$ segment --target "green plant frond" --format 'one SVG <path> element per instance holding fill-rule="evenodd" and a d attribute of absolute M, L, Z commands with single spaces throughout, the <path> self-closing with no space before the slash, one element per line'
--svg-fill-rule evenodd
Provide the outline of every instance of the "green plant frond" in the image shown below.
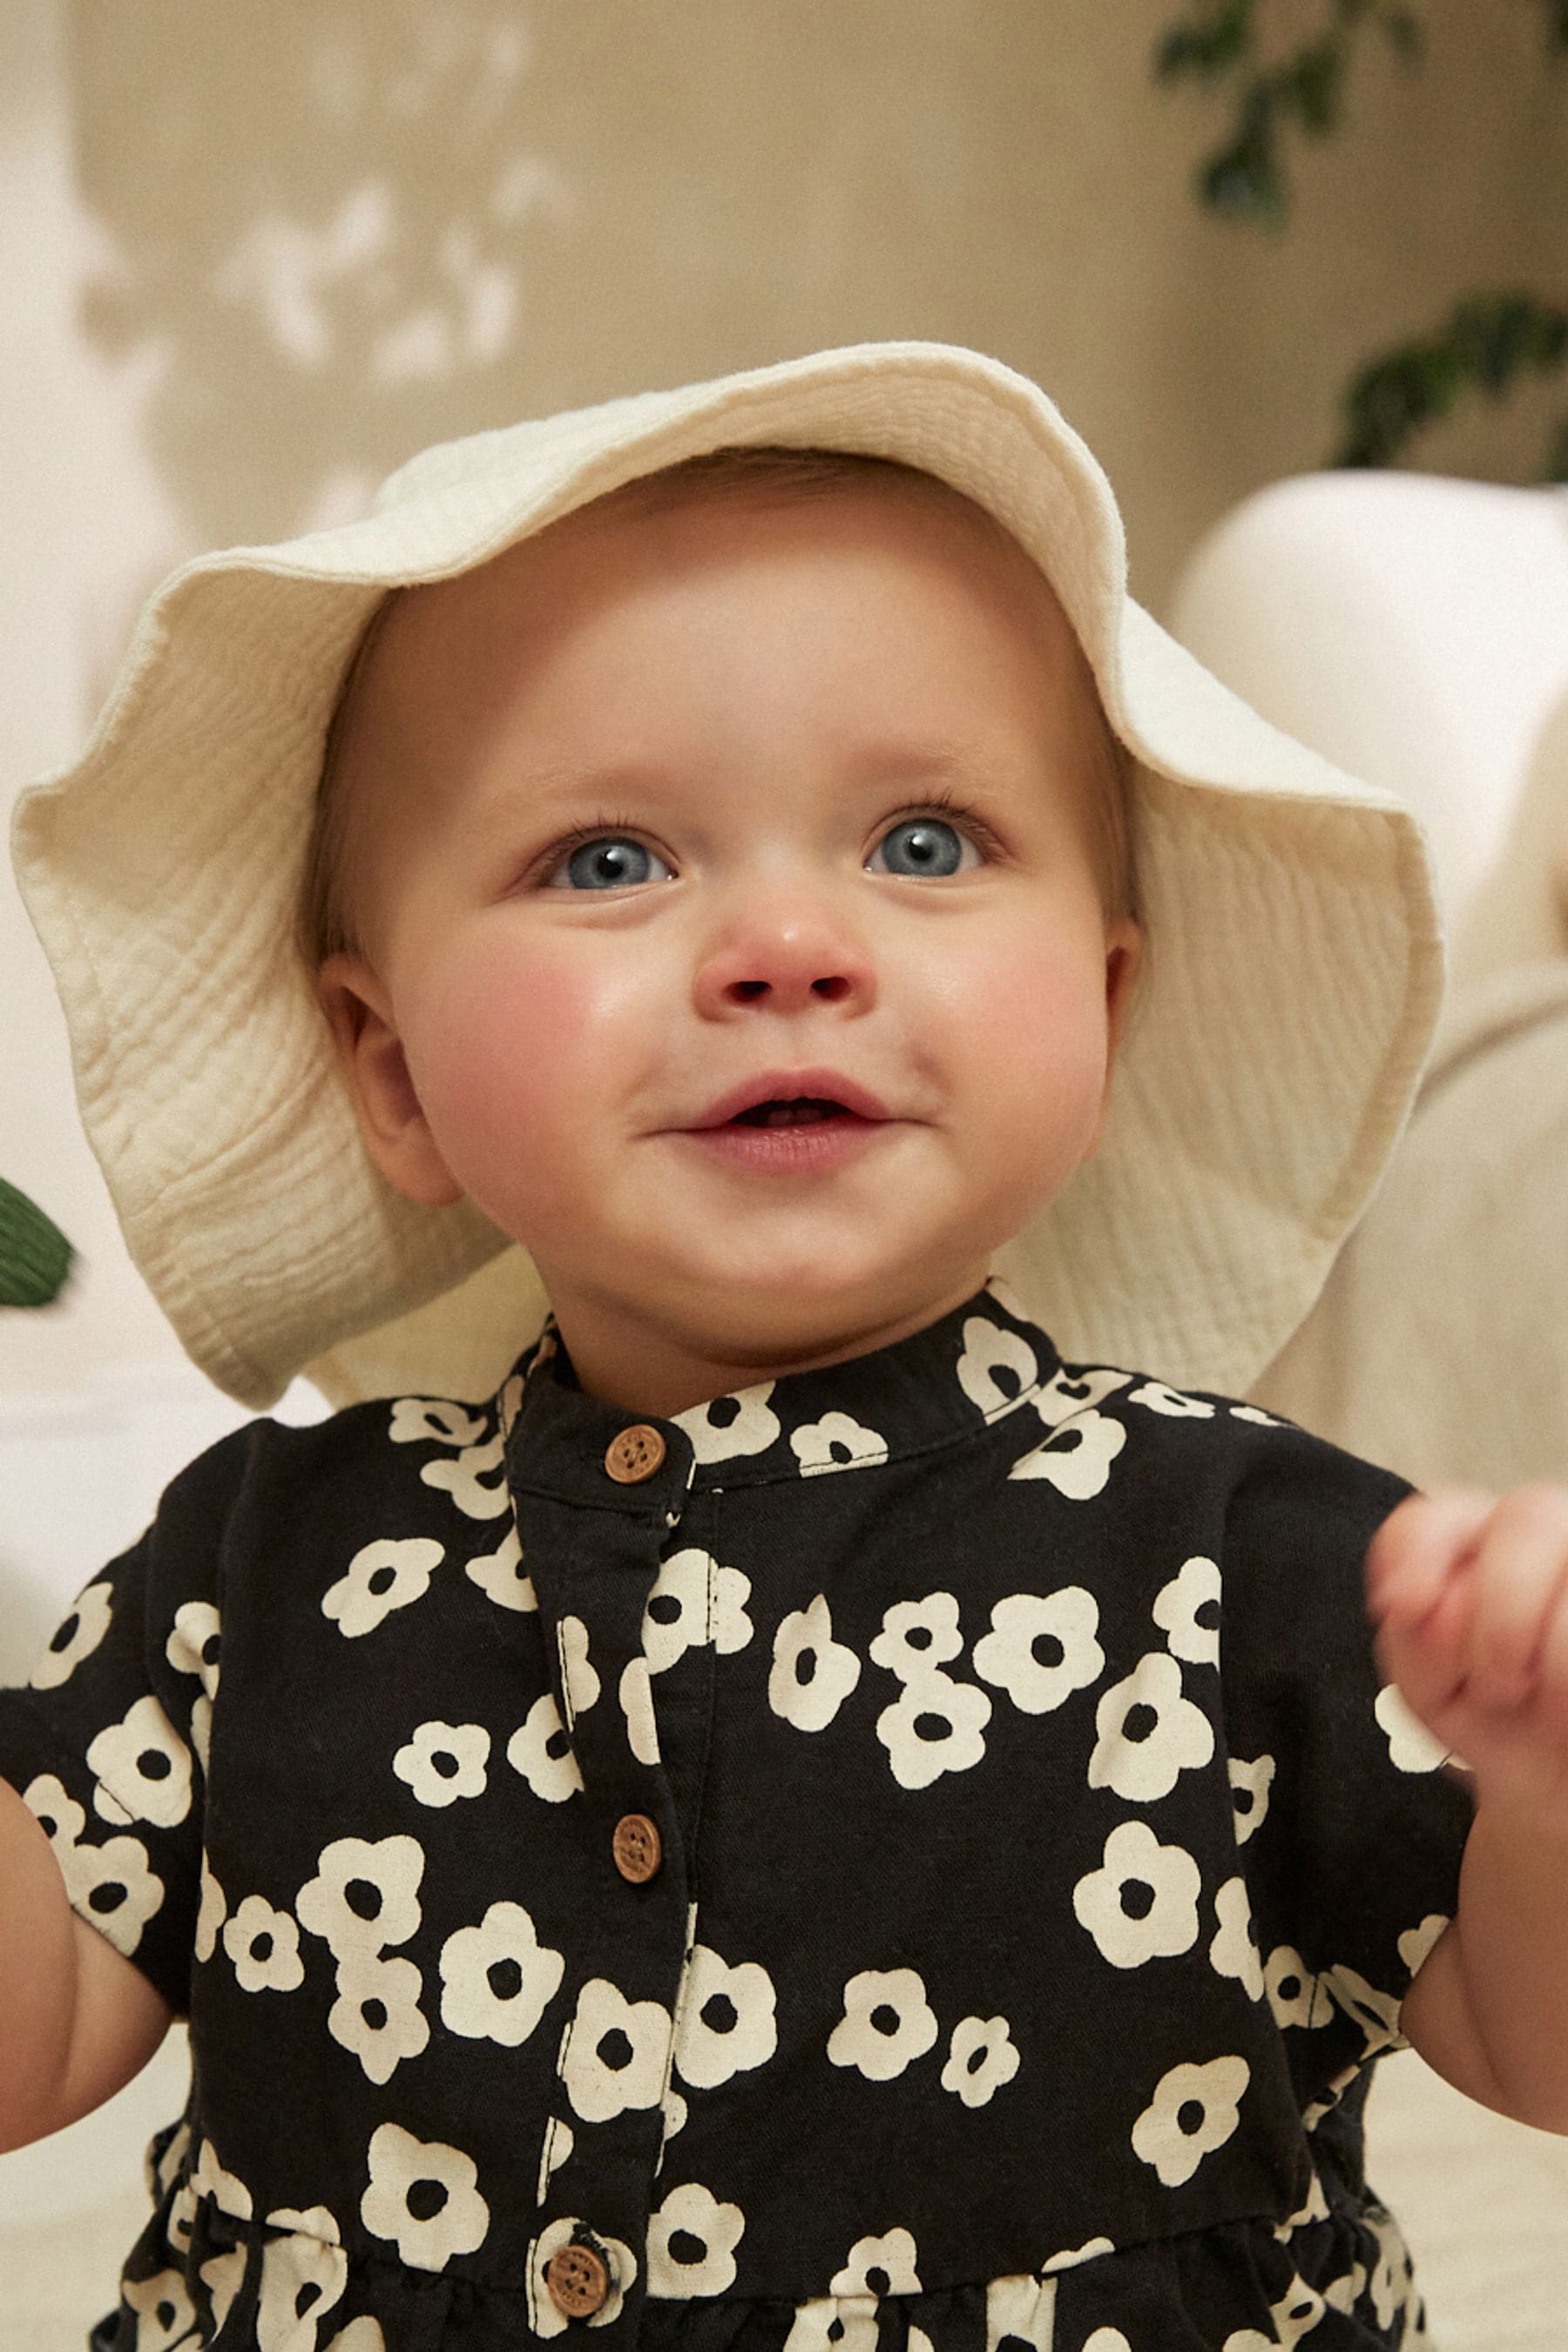
<path fill-rule="evenodd" d="M 1568 312 L 1532 295 L 1512 289 L 1470 295 L 1457 304 L 1444 326 L 1432 337 L 1408 342 L 1375 358 L 1357 372 L 1343 398 L 1344 434 L 1332 462 L 1339 467 L 1384 467 L 1393 465 L 1418 432 L 1448 414 L 1463 392 L 1475 389 L 1494 401 L 1505 397 L 1524 373 L 1549 373 L 1568 362 Z M 1568 457 L 1568 441 L 1561 434 L 1549 457 L 1547 478 L 1563 478 L 1551 468 Z"/>
<path fill-rule="evenodd" d="M 1172 79 L 1188 75 L 1209 80 L 1221 79 L 1244 61 L 1251 50 L 1257 0 L 1208 0 L 1193 23 L 1171 26 L 1161 36 L 1155 49 L 1154 70 L 1157 79 Z"/>
<path fill-rule="evenodd" d="M 1326 0 L 1321 29 L 1269 68 L 1256 68 L 1257 35 L 1265 0 L 1196 0 L 1191 20 L 1168 27 L 1155 47 L 1154 73 L 1161 80 L 1189 75 L 1214 84 L 1231 81 L 1236 108 L 1231 134 L 1203 160 L 1194 176 L 1203 205 L 1226 216 L 1279 229 L 1288 220 L 1290 194 L 1284 164 L 1280 127 L 1289 123 L 1314 141 L 1329 137 L 1340 125 L 1353 50 L 1363 31 L 1378 28 L 1403 62 L 1418 63 L 1425 47 L 1424 22 L 1410 0 Z M 1567 16 L 1568 0 L 1555 0 Z"/>
<path fill-rule="evenodd" d="M 0 1178 L 0 1307 L 36 1307 L 50 1303 L 62 1288 L 73 1259 L 71 1245 L 44 1213 L 16 1187 Z"/>
<path fill-rule="evenodd" d="M 1547 47 L 1553 53 L 1568 54 L 1568 0 L 1542 0 Z"/>

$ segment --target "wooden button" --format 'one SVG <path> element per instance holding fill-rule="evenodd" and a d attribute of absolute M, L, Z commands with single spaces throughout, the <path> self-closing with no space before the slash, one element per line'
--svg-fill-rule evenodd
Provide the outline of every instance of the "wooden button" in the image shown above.
<path fill-rule="evenodd" d="M 600 2309 L 608 2297 L 610 2283 L 605 2264 L 591 2248 L 572 2242 L 557 2251 L 545 2266 L 544 2276 L 548 2292 L 558 2310 L 569 2318 L 584 2317 Z"/>
<path fill-rule="evenodd" d="M 625 1814 L 616 1823 L 613 1835 L 613 1853 L 616 1867 L 625 1879 L 633 1884 L 644 1884 L 657 1874 L 662 1864 L 662 1841 L 656 1822 L 642 1813 Z"/>
<path fill-rule="evenodd" d="M 608 1475 L 618 1484 L 640 1483 L 654 1475 L 665 1460 L 666 1445 L 658 1429 L 647 1424 L 634 1424 L 618 1433 L 606 1450 L 604 1463 Z"/>

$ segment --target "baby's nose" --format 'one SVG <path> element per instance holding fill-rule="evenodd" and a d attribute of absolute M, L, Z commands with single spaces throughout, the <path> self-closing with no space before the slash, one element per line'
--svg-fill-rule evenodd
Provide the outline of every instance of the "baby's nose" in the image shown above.
<path fill-rule="evenodd" d="M 822 1004 L 850 1012 L 869 1010 L 877 992 L 869 953 L 847 929 L 820 913 L 780 908 L 771 916 L 757 913 L 732 926 L 715 940 L 699 966 L 694 988 L 698 1010 L 708 1018 L 724 1018 L 750 1006 L 792 1013 Z"/>

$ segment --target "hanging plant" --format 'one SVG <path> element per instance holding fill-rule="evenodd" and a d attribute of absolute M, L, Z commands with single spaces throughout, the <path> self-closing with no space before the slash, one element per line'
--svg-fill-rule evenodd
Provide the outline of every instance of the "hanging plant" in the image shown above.
<path fill-rule="evenodd" d="M 1291 139 L 1325 140 L 1342 126 L 1352 69 L 1369 42 L 1381 42 L 1412 69 L 1427 55 L 1427 35 L 1423 14 L 1405 0 L 1325 0 L 1324 18 L 1315 33 L 1266 63 L 1263 37 L 1277 0 L 1192 0 L 1186 16 L 1159 37 L 1152 64 L 1159 81 L 1194 80 L 1226 98 L 1230 111 L 1229 128 L 1196 168 L 1196 194 L 1205 208 L 1226 218 L 1279 232 L 1289 222 Z M 1501 401 L 1528 375 L 1556 373 L 1568 363 L 1568 311 L 1526 289 L 1468 294 L 1432 331 L 1373 355 L 1353 375 L 1341 397 L 1342 436 L 1331 462 L 1339 467 L 1384 467 L 1395 463 L 1422 429 L 1447 415 L 1468 392 Z M 1568 0 L 1527 0 L 1542 14 L 1548 58 L 1568 58 Z M 1548 481 L 1568 480 L 1568 418 L 1552 430 L 1541 472 Z"/>

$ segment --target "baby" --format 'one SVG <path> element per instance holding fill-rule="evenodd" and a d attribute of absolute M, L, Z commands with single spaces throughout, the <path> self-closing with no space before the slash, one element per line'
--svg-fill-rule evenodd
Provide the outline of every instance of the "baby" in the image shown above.
<path fill-rule="evenodd" d="M 1434 1009 L 1430 899 L 1409 821 L 1242 712 L 1125 600 L 1114 509 L 1094 463 L 1033 387 L 973 354 L 890 345 L 834 354 L 429 452 L 363 526 L 195 566 L 165 591 L 81 769 L 23 808 L 18 863 L 75 1026 L 82 1097 L 133 1246 L 196 1359 L 251 1403 L 308 1363 L 346 1409 L 310 1430 L 255 1421 L 183 1474 L 142 1540 L 84 1591 L 24 1691 L 0 1697 L 0 2145 L 38 2138 L 109 2096 L 188 2015 L 192 2102 L 153 2148 L 153 2210 L 96 2347 L 490 2352 L 542 2338 L 796 2352 L 1250 2352 L 1413 2344 L 1421 2310 L 1395 2227 L 1362 2179 L 1360 2114 L 1375 2060 L 1406 2038 L 1472 2097 L 1568 2131 L 1568 1493 L 1427 1496 L 1230 1398 L 1289 1335 L 1397 1133 Z"/>

